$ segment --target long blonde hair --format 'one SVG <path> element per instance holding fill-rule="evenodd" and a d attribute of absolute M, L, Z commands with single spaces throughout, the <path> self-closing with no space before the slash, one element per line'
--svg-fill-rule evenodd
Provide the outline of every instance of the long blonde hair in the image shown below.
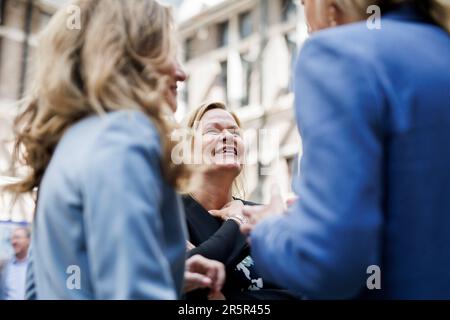
<path fill-rule="evenodd" d="M 377 5 L 381 7 L 387 8 L 391 6 L 403 3 L 413 3 L 425 13 L 429 15 L 434 21 L 448 32 L 450 33 L 450 0 L 334 0 L 334 1 L 341 11 L 353 17 L 359 18 L 363 18 L 367 16 L 366 13 L 367 8 L 371 5 Z M 319 0 L 317 3 L 323 4 L 325 1 Z"/>
<path fill-rule="evenodd" d="M 69 13 L 65 7 L 55 14 L 42 34 L 37 50 L 35 71 L 31 90 L 25 100 L 23 112 L 17 117 L 15 124 L 17 136 L 13 166 L 13 170 L 20 165 L 25 165 L 30 169 L 29 174 L 16 183 L 7 188 L 16 193 L 24 193 L 32 190 L 39 185 L 56 146 L 67 129 L 79 120 L 91 115 L 101 115 L 115 110 L 128 109 L 139 110 L 152 119 L 160 134 L 163 153 L 162 170 L 168 183 L 176 187 L 183 178 L 187 178 L 188 172 L 183 165 L 174 165 L 170 160 L 170 155 L 173 145 L 169 138 L 173 124 L 166 119 L 171 113 L 164 94 L 168 87 L 168 79 L 161 71 L 169 67 L 176 50 L 171 10 L 154 0 L 76 0 L 70 3 L 81 11 L 81 28 L 75 29 L 68 27 Z"/>
<path fill-rule="evenodd" d="M 184 127 L 188 129 L 196 130 L 201 120 L 206 113 L 211 110 L 218 109 L 223 110 L 229 113 L 234 119 L 239 128 L 243 128 L 241 122 L 238 116 L 232 111 L 228 109 L 224 103 L 220 102 L 208 102 L 210 103 L 205 103 L 194 109 L 190 113 L 184 120 Z M 232 191 L 233 196 L 244 199 L 246 195 L 244 181 L 244 167 L 240 173 L 233 182 Z M 182 193 L 187 193 L 192 190 L 186 189 Z M 189 141 L 190 144 L 193 145 L 193 141 Z M 191 135 L 191 136 L 193 140 L 193 135 Z"/>

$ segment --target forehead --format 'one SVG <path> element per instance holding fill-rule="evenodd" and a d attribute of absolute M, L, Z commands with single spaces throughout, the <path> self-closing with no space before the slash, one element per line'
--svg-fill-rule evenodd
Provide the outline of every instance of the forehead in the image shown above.
<path fill-rule="evenodd" d="M 12 234 L 14 236 L 26 236 L 27 232 L 23 229 L 19 228 L 20 229 L 15 229 Z"/>
<path fill-rule="evenodd" d="M 222 109 L 214 109 L 207 111 L 203 116 L 200 121 L 203 125 L 213 124 L 230 125 L 238 126 L 235 119 L 234 118 L 230 113 Z"/>

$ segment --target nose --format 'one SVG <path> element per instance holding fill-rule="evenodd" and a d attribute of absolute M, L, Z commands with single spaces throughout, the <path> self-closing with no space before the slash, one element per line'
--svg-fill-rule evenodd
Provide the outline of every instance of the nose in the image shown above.
<path fill-rule="evenodd" d="M 234 135 L 227 130 L 224 130 L 222 134 L 222 140 L 224 145 L 227 145 L 227 142 L 232 142 L 234 144 L 235 142 Z"/>
<path fill-rule="evenodd" d="M 177 82 L 184 82 L 187 78 L 187 76 L 180 63 L 177 62 L 175 68 L 175 77 Z"/>

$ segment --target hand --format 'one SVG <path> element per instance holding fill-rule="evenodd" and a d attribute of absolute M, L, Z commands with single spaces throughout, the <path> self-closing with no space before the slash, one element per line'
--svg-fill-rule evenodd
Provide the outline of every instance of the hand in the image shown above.
<path fill-rule="evenodd" d="M 243 209 L 244 205 L 242 201 L 238 200 L 233 200 L 225 205 L 222 209 L 218 210 L 210 210 L 209 213 L 213 216 L 219 218 L 223 220 L 226 220 L 231 217 L 236 216 L 243 216 Z"/>
<path fill-rule="evenodd" d="M 184 293 L 189 292 L 201 288 L 210 288 L 212 297 L 219 294 L 225 281 L 225 268 L 223 264 L 217 261 L 208 259 L 199 255 L 195 255 L 186 260 L 186 266 L 184 284 Z"/>
<path fill-rule="evenodd" d="M 284 201 L 281 195 L 279 187 L 277 185 L 273 185 L 271 189 L 271 199 L 269 204 L 261 206 L 244 206 L 243 211 L 244 215 L 248 218 L 249 222 L 247 224 L 243 224 L 240 228 L 242 233 L 248 235 L 254 228 L 259 222 L 268 217 L 281 214 L 285 211 Z"/>

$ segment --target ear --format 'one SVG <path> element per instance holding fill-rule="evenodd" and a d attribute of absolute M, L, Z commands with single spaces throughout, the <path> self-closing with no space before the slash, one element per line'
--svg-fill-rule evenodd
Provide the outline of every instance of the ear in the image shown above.
<path fill-rule="evenodd" d="M 327 18 L 328 26 L 331 27 L 335 27 L 341 24 L 342 24 L 342 13 L 341 11 L 334 1 L 330 1 L 327 7 Z"/>

